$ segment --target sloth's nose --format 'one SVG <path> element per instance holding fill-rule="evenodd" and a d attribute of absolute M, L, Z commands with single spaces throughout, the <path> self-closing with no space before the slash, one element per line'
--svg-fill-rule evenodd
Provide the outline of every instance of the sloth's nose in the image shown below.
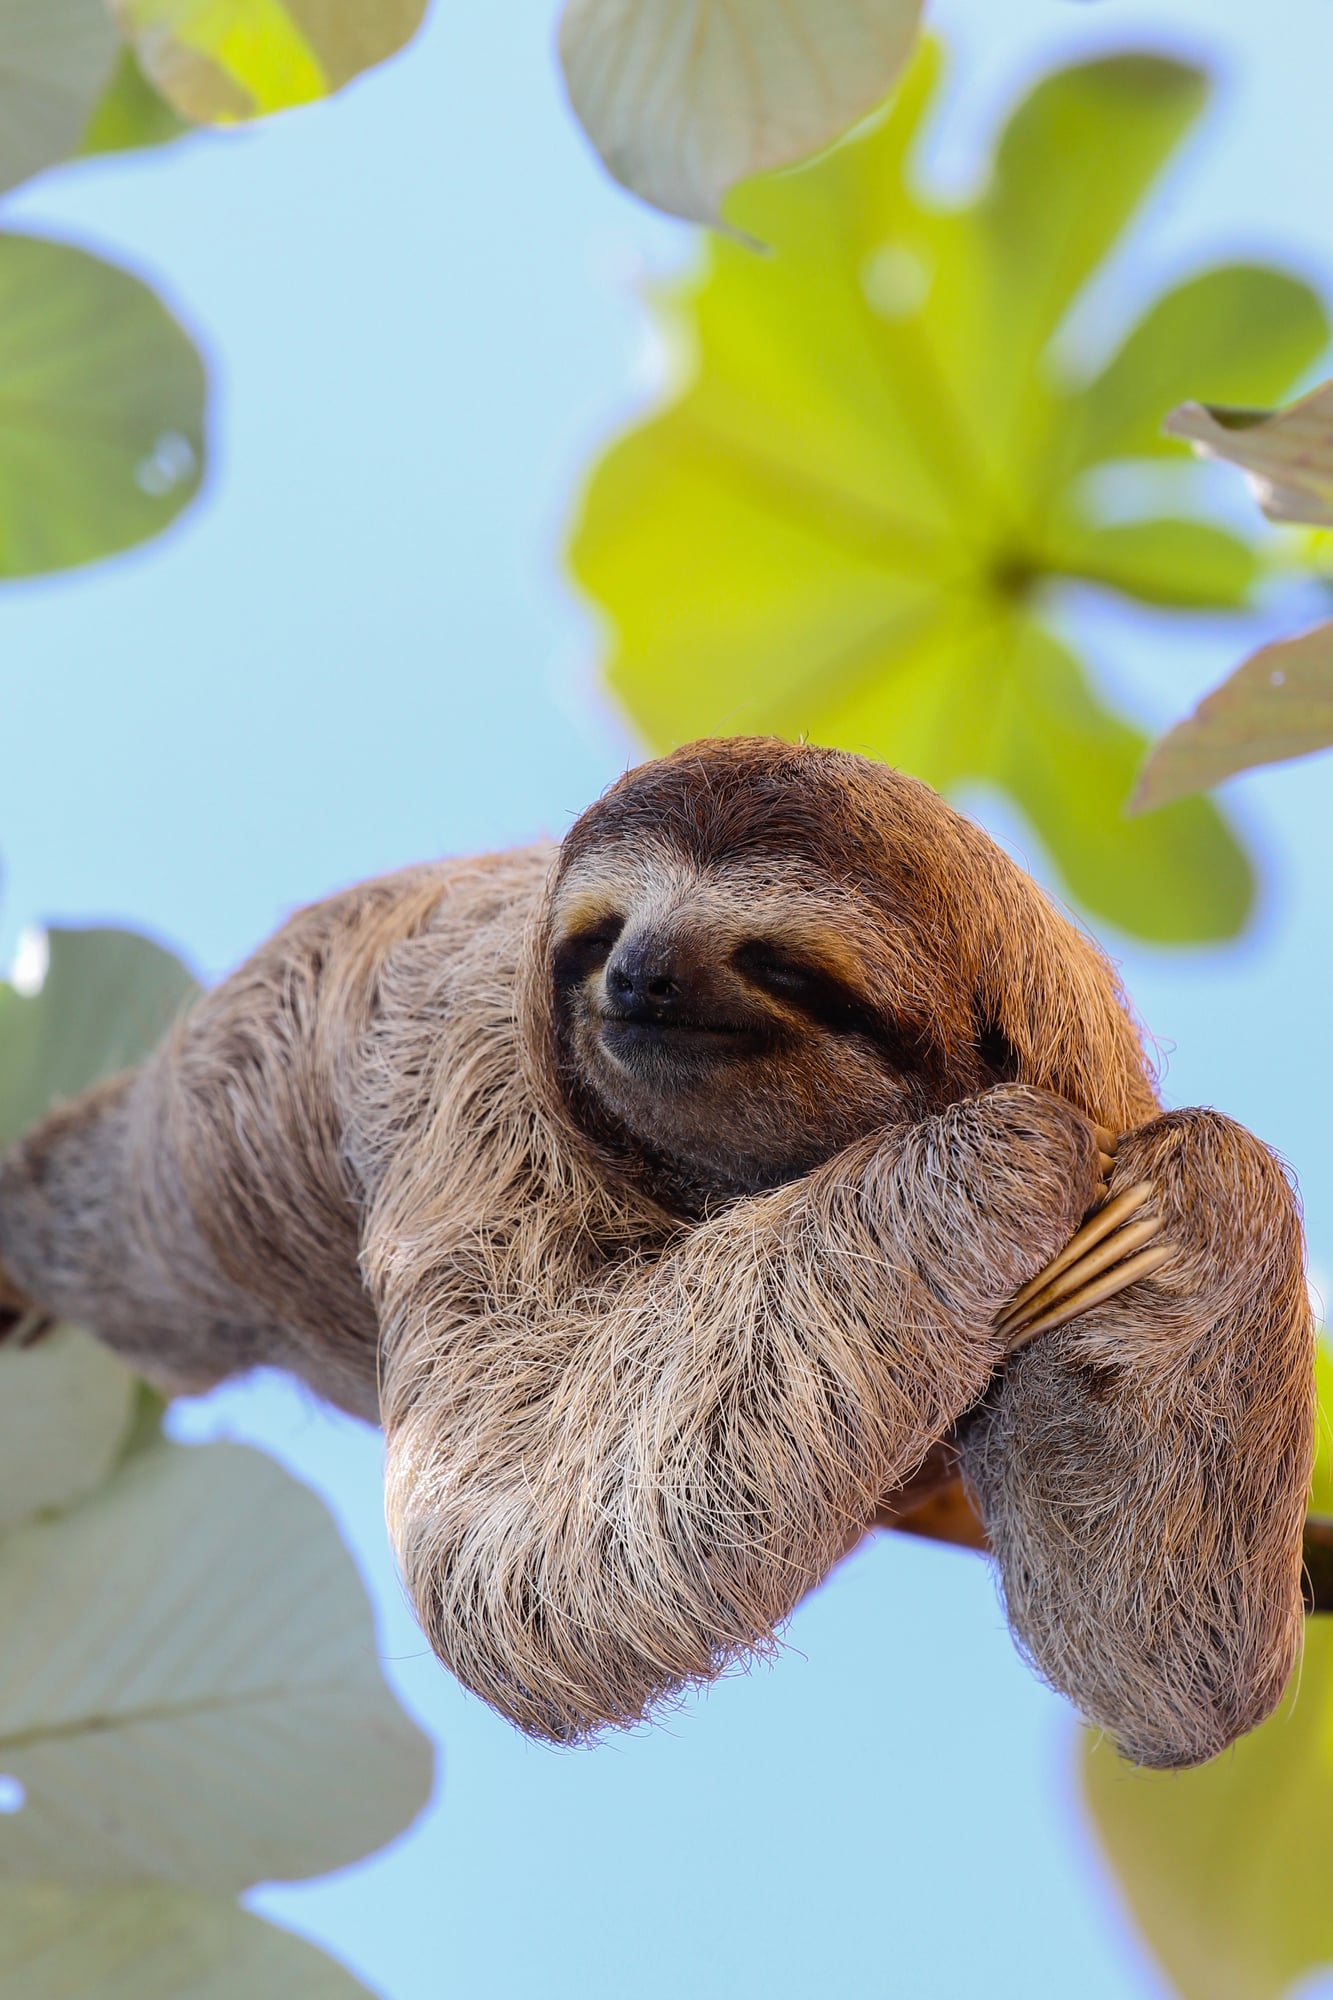
<path fill-rule="evenodd" d="M 618 1006 L 627 1009 L 648 1008 L 658 1015 L 678 1010 L 684 998 L 682 977 L 668 947 L 653 939 L 634 938 L 627 941 L 616 950 L 605 974 L 607 993 Z"/>

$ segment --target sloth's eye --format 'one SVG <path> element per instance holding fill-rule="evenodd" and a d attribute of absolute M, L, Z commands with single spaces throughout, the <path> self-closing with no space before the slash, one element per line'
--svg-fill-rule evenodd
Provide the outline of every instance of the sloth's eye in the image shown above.
<path fill-rule="evenodd" d="M 735 954 L 734 963 L 747 980 L 829 1028 L 843 1032 L 866 1032 L 868 1011 L 864 1002 L 832 975 L 816 967 L 789 957 L 765 942 L 757 941 L 742 946 Z"/>
<path fill-rule="evenodd" d="M 554 951 L 554 971 L 557 985 L 578 984 L 605 963 L 624 928 L 624 917 L 611 915 L 570 933 L 560 940 Z"/>

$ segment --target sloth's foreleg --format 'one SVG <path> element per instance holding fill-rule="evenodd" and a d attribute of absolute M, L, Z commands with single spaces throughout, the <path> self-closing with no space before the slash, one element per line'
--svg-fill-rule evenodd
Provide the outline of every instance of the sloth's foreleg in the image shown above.
<path fill-rule="evenodd" d="M 1000 1566 L 1011 1623 L 1039 1670 L 1140 1762 L 1167 1767 L 1203 1761 L 1263 1718 L 1278 1701 L 1299 1648 L 1301 1544 L 1313 1442 L 1313 1336 L 1297 1202 L 1277 1161 L 1251 1133 L 1215 1113 L 1193 1110 L 1165 1115 L 1120 1141 L 1111 1196 L 1147 1181 L 1170 1256 L 1135 1285 L 1057 1330 L 1044 1331 L 1010 1361 L 964 1434 L 964 1463 Z"/>
<path fill-rule="evenodd" d="M 458 1256 L 447 1266 L 419 1215 L 372 1217 L 364 1265 L 381 1314 L 388 1515 L 409 1589 L 434 1649 L 464 1682 L 528 1731 L 564 1740 L 637 1719 L 655 1701 L 765 1644 L 805 1590 L 831 1567 L 885 1492 L 911 1476 L 933 1442 L 982 1394 L 1004 1346 L 994 1324 L 999 1309 L 1071 1234 L 1099 1184 L 1095 1129 L 1072 1107 L 1039 1091 L 1004 1085 L 922 1124 L 859 1143 L 797 1183 L 736 1204 L 693 1230 L 653 1267 L 632 1267 L 579 1297 L 532 1297 L 533 1260 L 501 1242 L 476 1245 L 475 1308 L 460 1310 Z"/>

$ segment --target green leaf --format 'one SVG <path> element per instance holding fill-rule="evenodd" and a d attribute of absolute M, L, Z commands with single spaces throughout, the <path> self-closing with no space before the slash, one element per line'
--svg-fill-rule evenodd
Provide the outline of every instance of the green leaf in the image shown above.
<path fill-rule="evenodd" d="M 1138 1927 L 1181 2000 L 1283 2000 L 1302 1975 L 1333 1962 L 1333 1904 L 1327 1890 L 1333 1871 L 1333 1619 L 1309 1619 L 1303 1665 L 1279 1713 L 1221 1757 L 1196 1770 L 1166 1774 L 1131 1769 L 1104 1743 L 1085 1738 L 1082 1784 L 1098 1837 Z"/>
<path fill-rule="evenodd" d="M 0 192 L 77 153 L 84 128 L 110 77 L 118 43 L 103 0 L 6 0 L 0 11 Z"/>
<path fill-rule="evenodd" d="M 1167 292 L 1146 313 L 1102 371 L 1076 396 L 1066 431 L 1070 467 L 1106 459 L 1170 455 L 1180 448 L 1162 431 L 1171 410 L 1187 396 L 1224 403 L 1246 397 L 1268 401 L 1301 376 L 1326 347 L 1329 335 L 1327 315 L 1309 288 L 1295 279 L 1261 266 L 1236 265 L 1210 270 Z"/>
<path fill-rule="evenodd" d="M 364 1589 L 323 1505 L 264 1455 L 231 1444 L 192 1448 L 164 1445 L 129 1458 L 93 1501 L 62 1517 L 18 1527 L 0 1543 L 0 1767 L 25 1787 L 24 1808 L 0 1822 L 0 1874 L 91 1885 L 149 1877 L 212 1892 L 231 1892 L 257 1880 L 321 1874 L 378 1847 L 411 1822 L 430 1790 L 431 1753 L 381 1680 Z"/>
<path fill-rule="evenodd" d="M 112 10 L 151 82 L 183 118 L 199 123 L 230 123 L 276 112 L 325 97 L 400 49 L 413 36 L 423 17 L 425 0 L 111 0 Z"/>
<path fill-rule="evenodd" d="M 1190 440 L 1200 455 L 1232 462 L 1244 470 L 1265 513 L 1272 519 L 1333 528 L 1333 381 L 1329 381 L 1285 409 L 1275 412 L 1186 404 L 1173 412 L 1165 427 L 1174 436 Z"/>
<path fill-rule="evenodd" d="M 200 358 L 184 332 L 147 287 L 128 274 L 70 247 L 17 235 L 0 235 L 0 577 L 28 575 L 83 563 L 127 547 L 162 531 L 197 491 L 203 454 L 204 373 Z"/>
<path fill-rule="evenodd" d="M 0 2000 L 241 2000 L 363 2000 L 370 1990 L 314 1946 L 223 1900 L 156 1884 L 80 1893 L 54 1883 L 0 1884 Z"/>
<path fill-rule="evenodd" d="M 98 155 L 157 146 L 171 141 L 192 129 L 148 83 L 130 47 L 121 45 L 113 75 L 83 134 L 81 154 Z M 104 0 L 97 1 L 105 12 Z"/>
<path fill-rule="evenodd" d="M 0 982 L 0 1144 L 9 1144 L 57 1102 L 138 1061 L 151 1050 L 198 990 L 186 968 L 168 951 L 145 938 L 120 929 L 55 929 L 46 934 L 50 962 L 40 991 L 30 996 Z"/>
<path fill-rule="evenodd" d="M 1086 523 L 1066 523 L 1054 530 L 1043 554 L 1047 567 L 1164 608 L 1225 609 L 1243 606 L 1261 570 L 1254 548 L 1219 527 L 1186 519 L 1162 518 L 1092 527 Z"/>
<path fill-rule="evenodd" d="M 919 26 L 921 0 L 697 0 L 684 10 L 677 0 L 569 0 L 560 27 L 560 52 L 571 104 L 611 173 L 632 191 L 667 211 L 701 222 L 719 223 L 722 196 L 740 180 L 804 157 L 827 144 L 887 95 L 909 57 Z"/>
<path fill-rule="evenodd" d="M 1333 745 L 1333 623 L 1326 623 L 1304 634 L 1260 648 L 1155 745 L 1143 769 L 1132 807 L 1141 812 L 1204 790 L 1247 768 L 1301 756 Z"/>
<path fill-rule="evenodd" d="M 802 733 L 884 757 L 943 787 L 998 785 L 1031 815 L 1065 884 L 1091 908 L 1152 939 L 1197 940 L 1233 934 L 1251 906 L 1251 870 L 1225 823 L 1206 805 L 1136 828 L 1123 818 L 1143 737 L 1097 698 L 1075 663 L 1044 634 L 1049 582 L 1071 579 L 1115 589 L 1153 607 L 1229 609 L 1245 602 L 1260 568 L 1252 547 L 1202 519 L 1101 523 L 1088 517 L 1088 473 L 1156 439 L 1181 356 L 1204 339 L 1207 312 L 1234 310 L 1240 327 L 1232 374 L 1267 383 L 1296 374 L 1325 335 L 1324 317 L 1306 286 L 1256 268 L 1209 273 L 1161 300 L 1098 379 L 1086 388 L 1051 366 L 1050 344 L 1204 98 L 1198 72 L 1154 56 L 1118 56 L 1048 77 L 1008 122 L 988 189 L 966 209 L 934 209 L 911 181 L 911 165 L 939 61 L 929 48 L 912 64 L 888 113 L 806 168 L 745 184 L 727 214 L 771 253 L 715 239 L 700 274 L 664 307 L 683 366 L 671 404 L 612 446 L 590 480 L 570 548 L 573 573 L 599 604 L 609 639 L 608 681 L 630 717 L 656 749 L 708 732 Z"/>
<path fill-rule="evenodd" d="M 108 1349 L 73 1327 L 60 1327 L 29 1348 L 0 1347 L 0 1530 L 41 1511 L 68 1507 L 94 1490 L 107 1477 L 126 1442 L 136 1410 L 136 1378 Z"/>

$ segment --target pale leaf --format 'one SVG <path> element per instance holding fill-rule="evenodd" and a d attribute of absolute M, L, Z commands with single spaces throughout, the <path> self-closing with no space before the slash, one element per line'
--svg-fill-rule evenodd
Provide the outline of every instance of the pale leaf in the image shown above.
<path fill-rule="evenodd" d="M 4 0 L 0 8 L 0 190 L 9 189 L 38 172 L 77 153 L 86 126 L 111 75 L 118 43 L 104 0 Z"/>
<path fill-rule="evenodd" d="M 1208 788 L 1244 769 L 1305 755 L 1333 744 L 1333 623 L 1326 623 L 1300 636 L 1262 647 L 1159 741 L 1146 762 L 1130 809 L 1143 812 Z"/>
<path fill-rule="evenodd" d="M 0 1884 L 0 2000 L 242 2000 L 364 2000 L 370 1989 L 313 1945 L 224 1900 L 163 1885 L 124 1886 L 88 1893 L 46 1883 Z"/>
<path fill-rule="evenodd" d="M 645 200 L 688 219 L 717 224 L 723 195 L 743 178 L 802 158 L 829 143 L 888 94 L 914 47 L 922 0 L 569 0 L 560 28 L 560 51 L 571 104 L 613 176 Z"/>
<path fill-rule="evenodd" d="M 1190 440 L 1199 456 L 1228 461 L 1243 470 L 1263 511 L 1273 520 L 1333 528 L 1333 381 L 1329 381 L 1284 409 L 1260 411 L 1189 402 L 1175 409 L 1164 424 L 1167 433 Z"/>
<path fill-rule="evenodd" d="M 0 1768 L 25 1788 L 23 1809 L 0 1821 L 0 1873 L 91 1886 L 146 1876 L 212 1892 L 232 1892 L 257 1880 L 322 1874 L 380 1846 L 410 1823 L 431 1789 L 431 1751 L 381 1679 L 365 1591 L 323 1505 L 266 1456 L 238 1446 L 159 1446 L 130 1458 L 91 1502 L 59 1519 L 26 1524 L 0 1542 Z"/>
<path fill-rule="evenodd" d="M 0 1347 L 0 1528 L 7 1528 L 32 1513 L 69 1506 L 99 1485 L 108 1476 L 128 1432 L 135 1406 L 135 1377 L 110 1351 L 77 1329 L 63 1326 L 30 1348 Z"/>

